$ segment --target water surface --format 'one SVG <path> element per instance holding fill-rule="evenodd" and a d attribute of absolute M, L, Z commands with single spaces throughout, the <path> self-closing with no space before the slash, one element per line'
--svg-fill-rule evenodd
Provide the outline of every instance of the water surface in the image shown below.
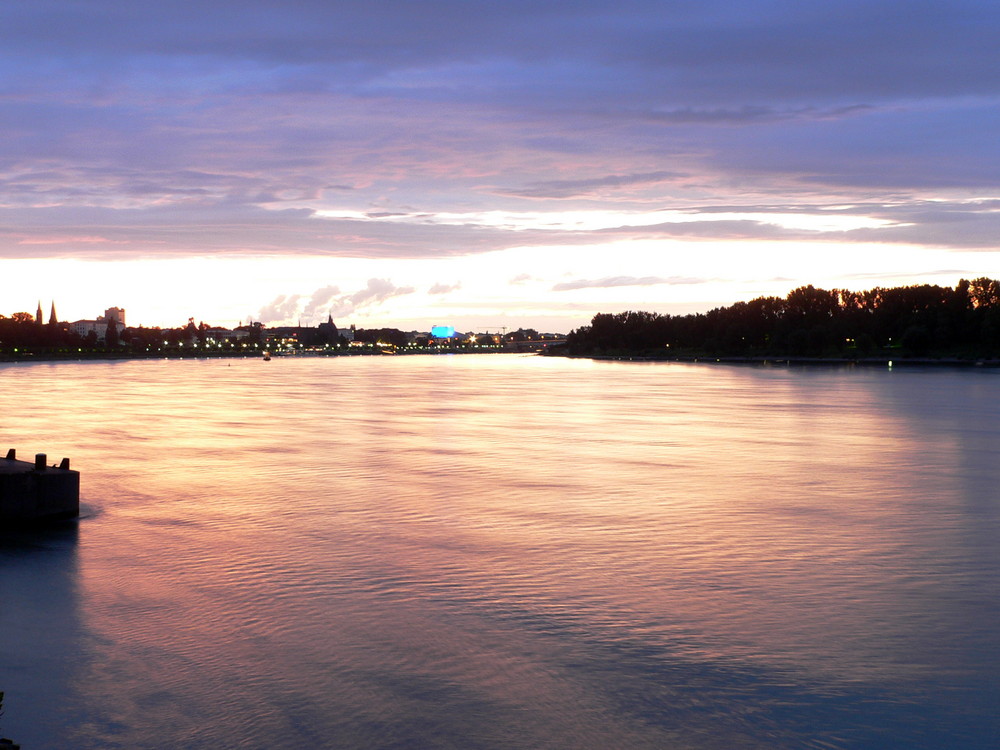
<path fill-rule="evenodd" d="M 1000 374 L 995 371 L 800 369 L 596 362 L 499 355 L 375 358 L 102 362 L 0 365 L 0 447 L 69 457 L 81 472 L 85 515 L 77 527 L 46 535 L 0 535 L 0 689 L 7 693 L 0 729 L 27 748 L 240 748 L 269 739 L 275 748 L 987 748 L 1000 736 L 998 503 L 1000 467 Z"/>

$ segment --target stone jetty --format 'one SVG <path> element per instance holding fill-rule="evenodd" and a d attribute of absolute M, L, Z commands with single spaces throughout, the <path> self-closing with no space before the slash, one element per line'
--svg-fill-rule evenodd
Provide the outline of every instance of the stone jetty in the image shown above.
<path fill-rule="evenodd" d="M 0 528 L 17 525 L 37 524 L 79 517 L 79 472 L 69 469 L 69 459 L 63 458 L 59 465 L 48 466 L 46 454 L 36 454 L 34 462 L 19 461 L 16 457 L 14 449 L 10 449 L 4 458 L 0 458 Z"/>

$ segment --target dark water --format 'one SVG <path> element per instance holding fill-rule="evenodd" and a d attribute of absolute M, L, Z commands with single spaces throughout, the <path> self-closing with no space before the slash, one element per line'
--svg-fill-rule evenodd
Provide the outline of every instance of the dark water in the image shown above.
<path fill-rule="evenodd" d="M 0 689 L 7 692 L 0 731 L 31 750 L 50 748 L 258 748 L 432 748 L 992 748 L 1000 745 L 1000 546 L 1000 373 L 992 371 L 794 370 L 670 364 L 600 363 L 488 355 L 452 357 L 171 361 L 0 366 L 0 448 L 70 457 L 81 473 L 86 517 L 74 528 L 46 535 L 0 534 Z"/>

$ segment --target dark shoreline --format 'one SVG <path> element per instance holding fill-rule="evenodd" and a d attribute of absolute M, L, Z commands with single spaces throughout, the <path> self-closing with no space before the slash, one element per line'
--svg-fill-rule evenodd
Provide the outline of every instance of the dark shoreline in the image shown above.
<path fill-rule="evenodd" d="M 244 353 L 215 353 L 209 354 L 203 353 L 193 354 L 171 352 L 127 353 L 103 352 L 64 354 L 52 353 L 29 353 L 12 355 L 7 353 L 0 353 L 0 363 L 66 362 L 95 361 L 105 361 L 159 359 L 260 359 L 261 355 L 248 355 Z"/>
<path fill-rule="evenodd" d="M 776 356 L 662 356 L 635 354 L 608 355 L 551 353 L 544 356 L 560 356 L 572 359 L 588 359 L 598 361 L 673 362 L 683 363 L 806 366 L 907 367 L 920 366 L 973 368 L 978 367 L 995 368 L 1000 366 L 1000 359 L 923 358 L 896 358 L 884 357 L 853 358 Z"/>
<path fill-rule="evenodd" d="M 263 352 L 251 354 L 240 351 L 195 352 L 163 351 L 150 352 L 85 352 L 65 353 L 29 352 L 16 354 L 0 353 L 0 363 L 35 363 L 98 361 L 154 360 L 171 359 L 220 359 L 263 360 Z M 463 348 L 443 349 L 431 350 L 388 352 L 378 351 L 309 351 L 284 354 L 271 353 L 270 359 L 301 358 L 407 356 L 459 354 L 478 354 L 525 353 L 506 350 L 468 350 Z"/>

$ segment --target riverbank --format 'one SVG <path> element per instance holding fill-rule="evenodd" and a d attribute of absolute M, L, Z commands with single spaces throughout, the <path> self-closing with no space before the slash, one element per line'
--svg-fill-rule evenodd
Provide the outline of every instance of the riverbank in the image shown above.
<path fill-rule="evenodd" d="M 883 356 L 862 358 L 820 357 L 732 356 L 715 357 L 711 356 L 680 355 L 668 356 L 636 354 L 581 354 L 577 355 L 558 352 L 546 352 L 544 356 L 561 356 L 572 359 L 590 359 L 598 361 L 673 362 L 698 363 L 742 364 L 776 366 L 845 366 L 878 367 L 939 366 L 950 367 L 1000 367 L 1000 358 L 978 359 L 950 357 L 933 358 L 905 357 L 896 358 Z"/>
<path fill-rule="evenodd" d="M 186 350 L 164 350 L 145 352 L 114 352 L 110 351 L 74 352 L 0 352 L 0 363 L 63 362 L 174 359 L 262 359 L 265 352 L 259 351 L 254 352 L 201 349 Z M 405 356 L 422 355 L 513 353 L 507 349 L 478 348 L 474 349 L 456 347 L 450 348 L 406 349 L 388 351 L 377 349 L 318 350 L 281 353 L 275 352 L 269 353 L 272 359 L 311 357 Z"/>
<path fill-rule="evenodd" d="M 162 351 L 160 352 L 80 352 L 71 353 L 49 352 L 38 352 L 0 353 L 0 363 L 65 362 L 124 360 L 155 359 L 183 359 L 206 358 L 249 359 L 260 359 L 262 354 L 248 354 L 244 352 L 170 352 Z"/>

